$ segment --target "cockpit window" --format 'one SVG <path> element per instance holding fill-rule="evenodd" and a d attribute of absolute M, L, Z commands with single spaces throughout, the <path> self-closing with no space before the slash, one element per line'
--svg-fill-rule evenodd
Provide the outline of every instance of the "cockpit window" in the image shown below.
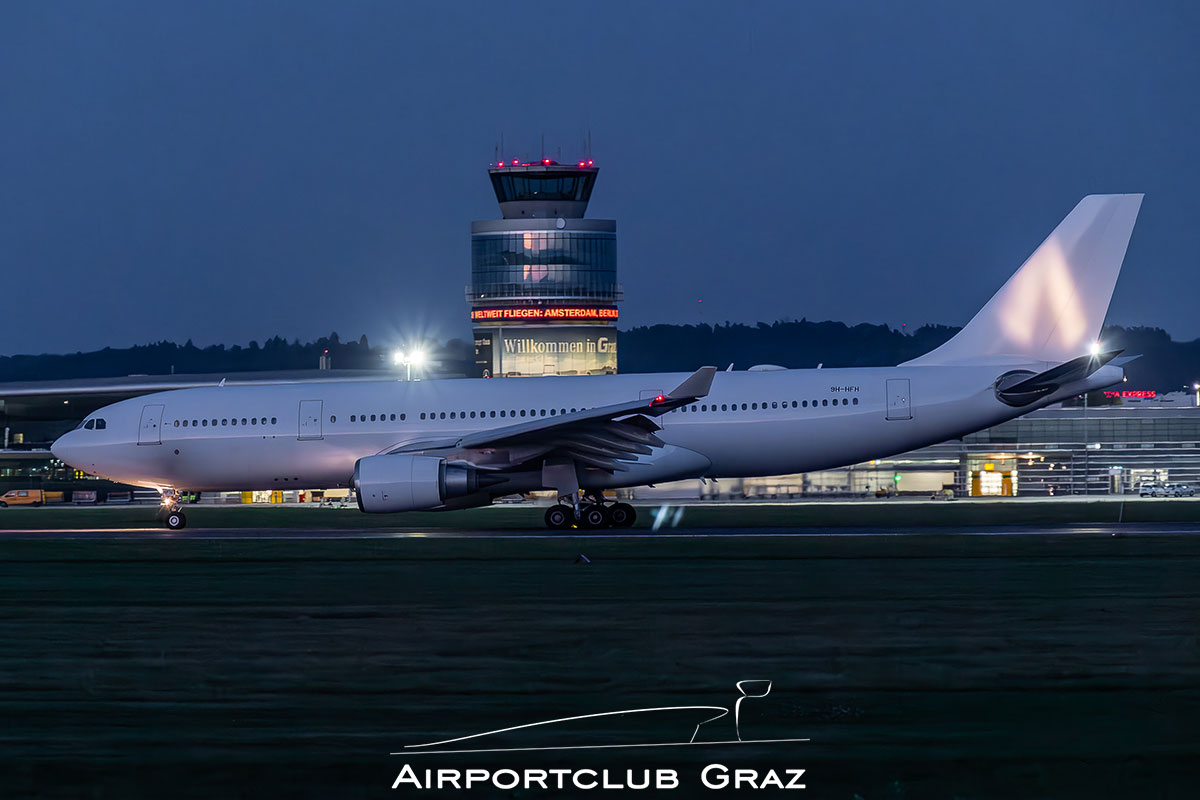
<path fill-rule="evenodd" d="M 102 430 L 106 429 L 106 420 L 103 418 L 96 419 L 95 430 Z"/>
<path fill-rule="evenodd" d="M 95 428 L 96 420 L 94 419 L 89 419 L 84 423 L 84 428 L 88 430 L 92 430 Z"/>

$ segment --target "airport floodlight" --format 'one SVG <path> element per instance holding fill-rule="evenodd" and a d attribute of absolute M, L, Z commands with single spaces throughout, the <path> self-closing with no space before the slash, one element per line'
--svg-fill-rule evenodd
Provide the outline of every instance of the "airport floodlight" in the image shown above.
<path fill-rule="evenodd" d="M 393 364 L 397 366 L 404 366 L 406 371 L 406 380 L 411 380 L 411 371 L 415 365 L 418 369 L 426 362 L 426 355 L 424 351 L 418 348 L 407 352 L 400 350 L 394 352 L 392 358 Z"/>

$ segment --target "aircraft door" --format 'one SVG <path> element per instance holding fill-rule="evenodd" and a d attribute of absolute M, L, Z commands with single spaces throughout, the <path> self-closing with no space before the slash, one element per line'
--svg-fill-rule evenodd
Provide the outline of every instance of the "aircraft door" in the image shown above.
<path fill-rule="evenodd" d="M 164 405 L 145 405 L 141 413 L 138 440 L 138 445 L 161 445 L 161 423 Z"/>
<path fill-rule="evenodd" d="M 299 417 L 298 440 L 318 440 L 323 438 L 322 420 L 323 400 L 304 400 L 299 403 Z"/>
<path fill-rule="evenodd" d="M 888 379 L 886 383 L 887 399 L 887 407 L 886 420 L 905 420 L 912 419 L 910 395 L 910 379 Z"/>

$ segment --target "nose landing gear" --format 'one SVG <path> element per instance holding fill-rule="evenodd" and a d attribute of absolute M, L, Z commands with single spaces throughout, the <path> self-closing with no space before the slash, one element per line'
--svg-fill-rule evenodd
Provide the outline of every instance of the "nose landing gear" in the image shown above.
<path fill-rule="evenodd" d="M 174 490 L 164 490 L 162 497 L 162 504 L 156 516 L 158 521 L 173 531 L 185 528 L 188 520 L 182 510 L 182 498 L 180 493 Z"/>

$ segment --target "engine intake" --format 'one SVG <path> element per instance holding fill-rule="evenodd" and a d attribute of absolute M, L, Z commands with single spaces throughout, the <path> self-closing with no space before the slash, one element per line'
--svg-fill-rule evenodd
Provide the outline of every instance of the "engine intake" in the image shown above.
<path fill-rule="evenodd" d="M 474 468 L 447 464 L 443 458 L 397 454 L 369 456 L 356 461 L 353 478 L 360 510 L 369 513 L 384 513 L 414 510 L 429 510 L 442 505 L 449 499 L 475 493 L 478 488 L 478 474 Z"/>

